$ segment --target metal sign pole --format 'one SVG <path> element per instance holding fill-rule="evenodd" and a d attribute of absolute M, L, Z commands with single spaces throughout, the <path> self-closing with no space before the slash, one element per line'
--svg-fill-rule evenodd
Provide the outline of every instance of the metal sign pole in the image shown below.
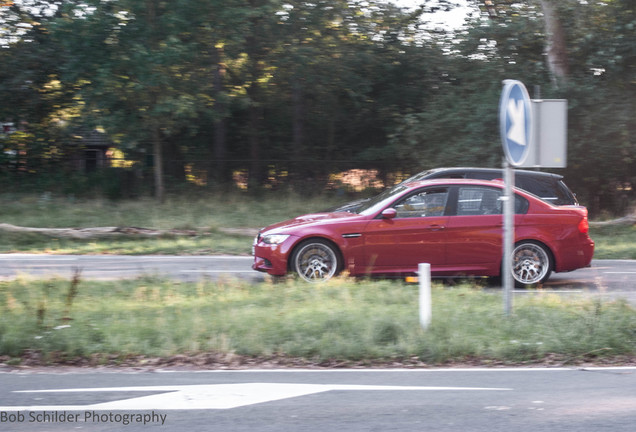
<path fill-rule="evenodd" d="M 515 181 L 513 167 L 523 166 L 533 146 L 533 119 L 532 104 L 527 91 L 522 82 L 514 80 L 504 80 L 502 93 L 499 104 L 500 132 L 504 153 L 506 157 L 503 164 L 505 185 L 504 202 L 504 220 L 502 270 L 502 282 L 504 294 L 504 310 L 506 315 L 510 315 L 512 311 L 514 282 L 512 270 L 513 265 L 515 209 L 514 188 Z"/>
<path fill-rule="evenodd" d="M 512 273 L 513 258 L 512 256 L 514 245 L 514 218 L 515 212 L 514 185 L 515 181 L 513 168 L 505 158 L 503 163 L 505 184 L 504 199 L 504 224 L 503 247 L 502 280 L 504 295 L 504 312 L 508 317 L 512 311 L 514 281 Z"/>
<path fill-rule="evenodd" d="M 502 284 L 504 292 L 504 307 L 506 315 L 510 315 L 512 310 L 514 278 L 513 279 L 515 206 L 514 193 L 514 167 L 537 166 L 565 167 L 567 135 L 567 100 L 551 100 L 547 105 L 545 100 L 532 101 L 523 83 L 516 80 L 504 80 L 502 92 L 499 103 L 499 111 L 500 135 L 505 156 L 503 164 L 505 187 L 504 221 L 502 271 Z M 535 123 L 534 116 L 539 119 Z"/>

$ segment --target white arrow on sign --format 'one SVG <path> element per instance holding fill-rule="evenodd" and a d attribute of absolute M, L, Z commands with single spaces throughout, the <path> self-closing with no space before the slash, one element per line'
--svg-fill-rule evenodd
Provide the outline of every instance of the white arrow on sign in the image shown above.
<path fill-rule="evenodd" d="M 507 138 L 514 141 L 522 146 L 527 146 L 526 138 L 525 117 L 525 109 L 523 100 L 518 100 L 510 99 L 507 106 L 508 114 L 511 124 L 507 134 Z"/>
<path fill-rule="evenodd" d="M 158 394 L 87 405 L 16 406 L 8 406 L 0 407 L 0 411 L 48 410 L 55 411 L 116 410 L 186 410 L 209 409 L 229 409 L 249 405 L 332 391 L 502 391 L 513 390 L 509 388 L 442 387 L 410 386 L 341 385 L 270 383 L 240 383 L 234 384 L 126 387 L 61 389 L 45 390 L 28 390 L 18 391 L 14 393 L 114 392 L 163 392 Z"/>

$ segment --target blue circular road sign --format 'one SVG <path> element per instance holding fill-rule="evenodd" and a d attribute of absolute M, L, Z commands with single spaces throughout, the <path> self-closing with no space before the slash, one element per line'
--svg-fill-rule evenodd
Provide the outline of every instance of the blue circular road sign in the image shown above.
<path fill-rule="evenodd" d="M 514 166 L 519 166 L 523 164 L 527 157 L 532 143 L 532 106 L 530 98 L 524 84 L 519 81 L 513 80 L 505 80 L 503 90 L 501 95 L 499 109 L 500 131 L 504 152 L 509 163 Z"/>

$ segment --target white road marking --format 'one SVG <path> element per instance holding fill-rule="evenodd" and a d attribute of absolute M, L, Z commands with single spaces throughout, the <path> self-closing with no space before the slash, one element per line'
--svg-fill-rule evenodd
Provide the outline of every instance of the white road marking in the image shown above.
<path fill-rule="evenodd" d="M 512 388 L 448 387 L 402 386 L 352 385 L 268 383 L 241 383 L 235 384 L 160 386 L 58 389 L 50 390 L 28 390 L 18 391 L 14 393 L 59 393 L 80 392 L 84 393 L 119 392 L 163 392 L 154 395 L 131 398 L 127 395 L 125 399 L 95 404 L 83 405 L 7 406 L 0 407 L 0 411 L 48 410 L 55 411 L 116 410 L 186 410 L 209 409 L 228 409 L 250 405 L 332 391 L 508 391 Z"/>

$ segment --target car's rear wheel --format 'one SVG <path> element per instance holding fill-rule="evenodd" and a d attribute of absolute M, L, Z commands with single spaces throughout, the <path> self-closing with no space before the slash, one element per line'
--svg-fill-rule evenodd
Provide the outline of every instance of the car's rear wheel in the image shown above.
<path fill-rule="evenodd" d="M 341 261 L 339 253 L 334 246 L 327 241 L 320 239 L 311 239 L 300 244 L 293 253 L 291 264 L 292 270 L 298 274 L 303 279 L 310 282 L 325 281 L 337 275 L 341 267 Z"/>
<path fill-rule="evenodd" d="M 536 242 L 527 241 L 518 243 L 513 251 L 512 264 L 512 271 L 513 277 L 518 285 L 525 286 L 529 286 L 539 284 L 545 282 L 549 277 L 553 269 L 553 262 L 551 252 L 543 245 Z"/>

